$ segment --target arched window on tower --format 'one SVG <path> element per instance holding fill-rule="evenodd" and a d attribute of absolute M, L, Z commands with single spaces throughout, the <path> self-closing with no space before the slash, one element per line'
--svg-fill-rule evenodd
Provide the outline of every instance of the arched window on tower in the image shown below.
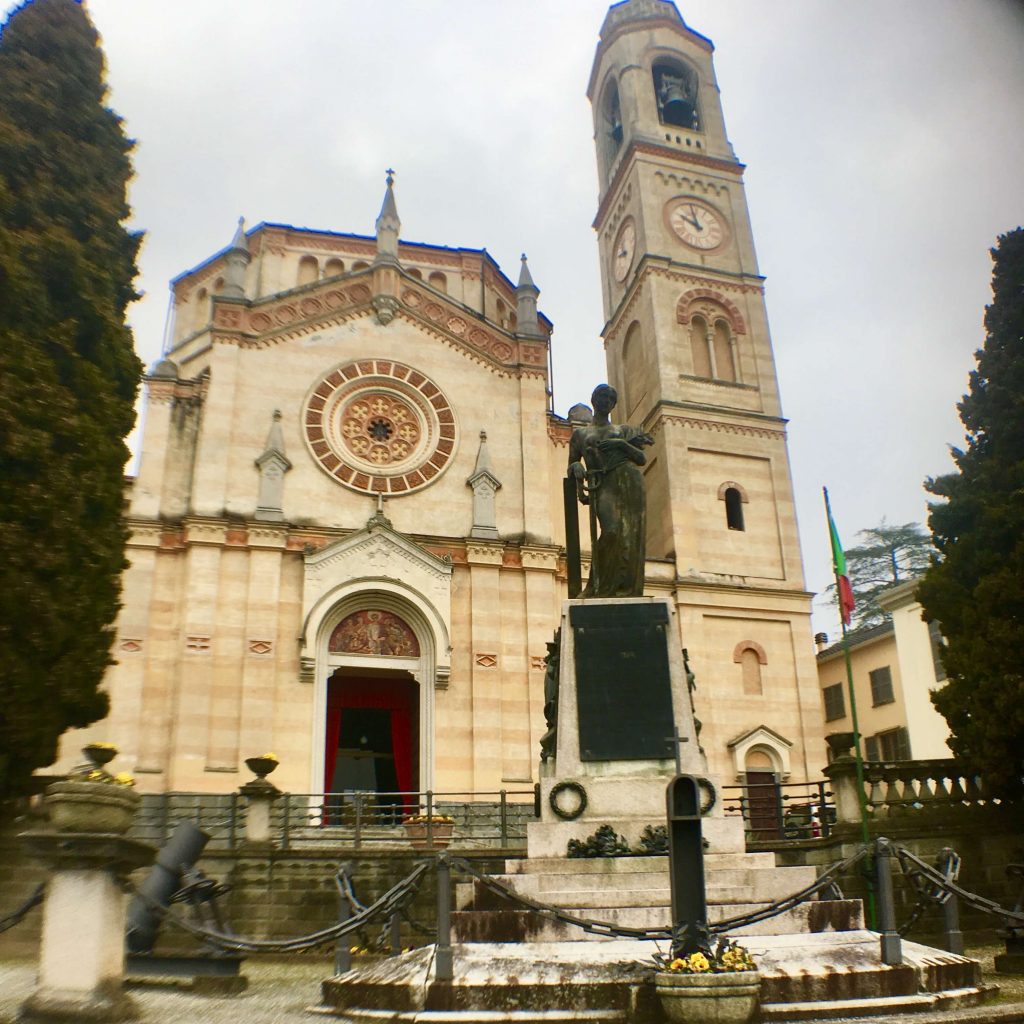
<path fill-rule="evenodd" d="M 210 319 L 210 302 L 206 288 L 200 288 L 196 296 L 196 302 L 194 313 L 193 329 L 198 331 L 207 325 Z"/>
<path fill-rule="evenodd" d="M 715 379 L 732 382 L 736 382 L 736 376 L 731 333 L 726 320 L 720 319 L 714 323 L 713 340 L 714 351 Z"/>
<path fill-rule="evenodd" d="M 317 259 L 314 256 L 302 256 L 299 262 L 297 278 L 297 285 L 300 286 L 315 283 L 319 278 L 319 267 Z"/>
<path fill-rule="evenodd" d="M 766 651 L 757 641 L 748 640 L 738 643 L 734 650 L 733 661 L 741 666 L 743 693 L 747 695 L 759 695 L 763 693 L 763 686 L 762 667 L 767 665 Z"/>
<path fill-rule="evenodd" d="M 695 315 L 691 318 L 689 328 L 694 377 L 710 379 L 713 377 L 710 345 L 708 337 L 708 326 L 706 320 L 701 316 Z"/>
<path fill-rule="evenodd" d="M 329 278 L 341 275 L 345 270 L 344 261 L 339 258 L 332 258 L 326 261 L 324 269 L 324 274 L 325 278 Z"/>
<path fill-rule="evenodd" d="M 608 83 L 601 106 L 602 119 L 601 132 L 602 130 L 601 148 L 605 157 L 606 165 L 610 166 L 622 143 L 624 134 L 623 129 L 618 88 L 614 79 Z"/>
<path fill-rule="evenodd" d="M 633 322 L 627 331 L 622 350 L 622 377 L 625 392 L 623 406 L 627 421 L 631 422 L 647 393 L 647 382 L 644 364 L 643 339 L 639 323 Z"/>
<path fill-rule="evenodd" d="M 439 291 L 445 293 L 447 292 L 447 279 L 445 274 L 439 271 L 431 272 L 428 278 L 429 285 Z"/>
<path fill-rule="evenodd" d="M 748 498 L 742 486 L 734 481 L 727 481 L 720 486 L 718 493 L 719 499 L 724 501 L 725 507 L 727 528 L 731 530 L 745 531 L 743 504 L 748 502 Z"/>
<path fill-rule="evenodd" d="M 652 69 L 654 90 L 661 123 L 693 130 L 701 130 L 697 98 L 697 76 L 695 70 L 680 61 L 659 57 L 654 63 Z"/>

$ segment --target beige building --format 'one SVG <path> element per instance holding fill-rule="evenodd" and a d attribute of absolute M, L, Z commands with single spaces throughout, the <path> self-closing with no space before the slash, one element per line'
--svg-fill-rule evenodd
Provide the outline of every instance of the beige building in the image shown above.
<path fill-rule="evenodd" d="M 859 729 L 864 739 L 863 756 L 868 760 L 893 760 L 947 758 L 953 756 L 947 744 L 949 733 L 947 722 L 932 705 L 930 695 L 946 678 L 939 654 L 942 641 L 937 629 L 923 620 L 922 609 L 915 596 L 916 581 L 910 580 L 888 589 L 878 603 L 892 616 L 888 623 L 849 634 L 849 646 Z M 826 733 L 853 731 L 845 661 L 841 643 L 822 649 L 817 656 Z"/>
<path fill-rule="evenodd" d="M 237 787 L 243 758 L 273 749 L 282 762 L 274 782 L 296 793 L 351 788 L 476 792 L 529 786 L 537 777 L 545 653 L 567 594 L 562 493 L 572 424 L 548 408 L 550 330 L 525 262 L 515 285 L 484 251 L 400 241 L 397 206 L 390 178 L 374 238 L 262 223 L 174 282 L 174 342 L 146 379 L 147 404 L 140 468 L 130 492 L 131 543 L 113 667 L 107 680 L 113 712 L 88 735 L 114 741 L 144 790 L 228 791 Z M 795 781 L 819 776 L 825 748 L 779 389 L 739 163 L 727 138 L 709 41 L 688 27 L 668 0 L 630 0 L 612 7 L 603 25 L 590 81 L 600 182 L 595 221 L 604 291 L 608 376 L 621 398 L 613 418 L 641 426 L 656 438 L 647 458 L 648 593 L 671 596 L 698 684 L 695 701 L 711 770 L 729 784 L 753 771 Z M 82 736 L 67 737 L 61 764 L 71 763 Z"/>

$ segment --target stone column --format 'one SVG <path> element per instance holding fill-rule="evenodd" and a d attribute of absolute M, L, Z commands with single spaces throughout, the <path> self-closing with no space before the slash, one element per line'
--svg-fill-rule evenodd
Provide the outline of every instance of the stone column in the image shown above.
<path fill-rule="evenodd" d="M 858 785 L 855 759 L 850 756 L 841 756 L 826 767 L 822 772 L 830 781 L 832 788 L 836 809 L 837 823 L 860 823 L 860 802 L 857 790 Z"/>
<path fill-rule="evenodd" d="M 281 791 L 265 779 L 261 778 L 250 781 L 239 788 L 239 792 L 249 801 L 246 816 L 244 846 L 251 848 L 269 848 L 273 846 L 273 835 L 271 815 L 274 801 L 281 795 Z"/>
<path fill-rule="evenodd" d="M 42 860 L 51 871 L 44 905 L 37 988 L 21 1007 L 19 1021 L 23 1024 L 70 1024 L 135 1020 L 138 1016 L 137 1006 L 123 990 L 125 929 L 127 896 L 123 883 L 130 872 L 152 862 L 156 850 L 148 844 L 111 833 L 32 831 L 20 836 L 30 854 Z"/>

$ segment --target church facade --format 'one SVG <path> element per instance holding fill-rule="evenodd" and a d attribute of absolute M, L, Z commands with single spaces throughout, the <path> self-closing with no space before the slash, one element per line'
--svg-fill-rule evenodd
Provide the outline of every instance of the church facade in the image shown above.
<path fill-rule="evenodd" d="M 261 224 L 173 282 L 175 323 L 169 351 L 148 375 L 140 468 L 130 487 L 130 542 L 114 664 L 106 680 L 113 708 L 87 735 L 115 743 L 142 791 L 229 792 L 246 778 L 244 759 L 272 749 L 282 763 L 273 781 L 292 792 L 426 790 L 465 794 L 529 788 L 537 778 L 546 647 L 568 594 L 562 490 L 573 423 L 548 408 L 550 324 L 537 309 L 537 291 L 524 261 L 514 284 L 485 252 L 403 241 L 391 175 L 374 237 Z M 726 136 L 709 41 L 686 26 L 670 0 L 628 0 L 610 8 L 590 77 L 600 184 L 596 220 L 605 305 L 608 375 L 620 395 L 615 417 L 653 435 L 644 472 L 648 503 L 646 592 L 672 598 L 697 685 L 694 699 L 710 770 L 726 784 L 767 775 L 792 782 L 818 777 L 825 760 L 820 700 L 774 360 L 743 190 L 742 171 Z M 75 762 L 80 735 L 65 736 L 59 768 Z"/>

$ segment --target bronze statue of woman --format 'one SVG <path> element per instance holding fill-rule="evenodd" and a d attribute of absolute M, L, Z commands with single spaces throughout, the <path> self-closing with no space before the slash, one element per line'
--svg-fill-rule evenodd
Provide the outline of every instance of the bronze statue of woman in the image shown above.
<path fill-rule="evenodd" d="M 576 481 L 578 498 L 583 505 L 590 505 L 592 554 L 590 576 L 582 598 L 643 596 L 645 565 L 645 503 L 644 482 L 640 467 L 647 463 L 642 447 L 653 444 L 653 437 L 637 428 L 611 423 L 610 414 L 617 401 L 617 393 L 610 385 L 600 384 L 592 393 L 593 423 L 575 429 L 570 442 L 568 475 Z"/>

